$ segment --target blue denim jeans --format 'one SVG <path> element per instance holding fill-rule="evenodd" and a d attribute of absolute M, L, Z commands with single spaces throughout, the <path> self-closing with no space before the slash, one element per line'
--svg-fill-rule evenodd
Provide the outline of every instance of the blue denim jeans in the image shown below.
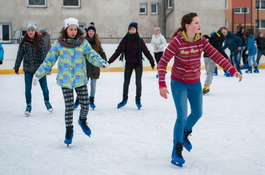
<path fill-rule="evenodd" d="M 24 72 L 25 85 L 25 89 L 26 103 L 30 103 L 31 101 L 32 95 L 31 97 L 32 81 L 34 74 L 32 73 Z M 39 80 L 40 85 L 43 92 L 44 100 L 49 101 L 49 92 L 47 84 L 46 76 L 45 76 Z"/>
<path fill-rule="evenodd" d="M 255 68 L 257 65 L 257 63 L 255 59 L 255 55 L 251 55 L 253 56 L 248 56 L 248 66 L 251 67 L 252 63 L 252 61 Z"/>
<path fill-rule="evenodd" d="M 171 89 L 177 113 L 177 117 L 174 128 L 173 135 L 173 142 L 176 143 L 180 142 L 182 143 L 183 132 L 184 130 L 188 132 L 192 130 L 193 126 L 195 125 L 202 115 L 202 93 L 202 88 L 201 83 L 200 81 L 196 83 L 192 84 L 186 84 L 179 81 L 171 80 Z M 190 105 L 191 111 L 191 112 L 188 116 L 188 110 L 187 108 L 188 104 L 188 100 Z"/>
<path fill-rule="evenodd" d="M 90 81 L 90 88 L 91 86 L 90 93 L 90 97 L 95 97 L 96 87 L 96 83 L 97 79 L 90 79 L 91 83 Z"/>
<path fill-rule="evenodd" d="M 230 54 L 231 64 L 234 66 L 236 66 L 236 69 L 239 70 L 240 70 L 240 64 L 241 54 L 242 56 L 241 51 L 235 50 L 237 51 L 231 51 Z"/>

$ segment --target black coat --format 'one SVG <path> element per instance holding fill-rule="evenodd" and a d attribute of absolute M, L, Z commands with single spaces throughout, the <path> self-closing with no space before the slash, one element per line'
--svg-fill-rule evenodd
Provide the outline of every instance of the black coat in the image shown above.
<path fill-rule="evenodd" d="M 212 36 L 208 38 L 210 39 L 208 40 L 211 45 L 215 48 L 226 58 L 228 58 L 227 54 L 223 51 L 225 50 L 222 50 L 223 43 L 225 40 L 225 36 L 219 31 L 215 33 L 211 35 Z M 204 56 L 204 57 L 208 57 L 205 53 Z"/>
<path fill-rule="evenodd" d="M 241 39 L 242 43 L 241 41 L 241 46 L 245 46 L 246 45 L 244 35 L 244 33 L 242 33 L 243 28 L 241 27 L 239 31 L 235 34 L 237 36 Z"/>
<path fill-rule="evenodd" d="M 93 79 L 99 79 L 100 73 L 100 68 L 93 65 L 86 60 L 87 73 L 87 77 Z M 99 53 L 98 53 L 101 57 L 103 59 L 107 61 L 106 55 L 104 51 L 102 50 L 104 49 L 99 49 Z M 95 41 L 93 38 L 92 40 L 88 40 L 88 41 L 93 49 L 95 49 Z"/>
<path fill-rule="evenodd" d="M 265 38 L 263 37 L 259 37 L 259 36 L 255 39 L 257 43 L 258 50 L 265 50 Z"/>

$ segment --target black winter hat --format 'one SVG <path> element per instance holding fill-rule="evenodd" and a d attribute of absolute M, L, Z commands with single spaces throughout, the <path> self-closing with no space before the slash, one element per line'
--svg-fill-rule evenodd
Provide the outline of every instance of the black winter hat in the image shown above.
<path fill-rule="evenodd" d="M 138 24 L 135 22 L 131 22 L 128 27 L 128 31 L 130 27 L 135 27 L 137 32 L 138 30 Z"/>
<path fill-rule="evenodd" d="M 92 31 L 93 29 L 96 34 L 96 30 L 94 22 L 91 22 L 87 29 L 85 29 L 86 31 L 87 32 L 92 29 Z"/>

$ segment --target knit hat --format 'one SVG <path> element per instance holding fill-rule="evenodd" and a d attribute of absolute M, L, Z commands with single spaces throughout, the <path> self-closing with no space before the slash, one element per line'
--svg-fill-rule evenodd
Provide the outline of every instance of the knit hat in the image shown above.
<path fill-rule="evenodd" d="M 44 28 L 43 28 L 38 31 L 41 33 L 47 33 L 47 30 Z"/>
<path fill-rule="evenodd" d="M 69 18 L 64 20 L 65 25 L 64 23 L 64 29 L 65 29 L 71 25 L 72 25 L 72 24 L 77 26 L 79 29 L 78 20 L 75 18 L 70 18 L 72 17 Z"/>
<path fill-rule="evenodd" d="M 94 22 L 91 22 L 87 29 L 86 28 L 86 32 L 90 30 L 94 30 L 95 34 L 96 32 L 96 30 Z"/>
<path fill-rule="evenodd" d="M 138 30 L 138 24 L 135 22 L 131 22 L 128 27 L 128 29 L 131 27 L 137 28 L 135 29 Z"/>
<path fill-rule="evenodd" d="M 36 23 L 32 22 L 29 22 L 27 26 L 27 30 L 32 30 L 37 31 L 37 27 Z"/>

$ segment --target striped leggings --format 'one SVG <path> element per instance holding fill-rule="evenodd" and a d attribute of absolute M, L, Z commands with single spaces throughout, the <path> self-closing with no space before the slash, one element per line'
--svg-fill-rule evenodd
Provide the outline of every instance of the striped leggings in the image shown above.
<path fill-rule="evenodd" d="M 72 126 L 73 124 L 73 120 L 74 102 L 74 98 L 73 89 L 66 88 L 62 87 L 62 90 L 65 103 L 65 123 L 66 127 Z M 89 110 L 89 105 L 88 94 L 87 85 L 83 85 L 83 86 L 75 88 L 76 93 L 80 103 L 81 109 L 79 118 L 85 120 L 87 119 L 87 117 Z"/>

